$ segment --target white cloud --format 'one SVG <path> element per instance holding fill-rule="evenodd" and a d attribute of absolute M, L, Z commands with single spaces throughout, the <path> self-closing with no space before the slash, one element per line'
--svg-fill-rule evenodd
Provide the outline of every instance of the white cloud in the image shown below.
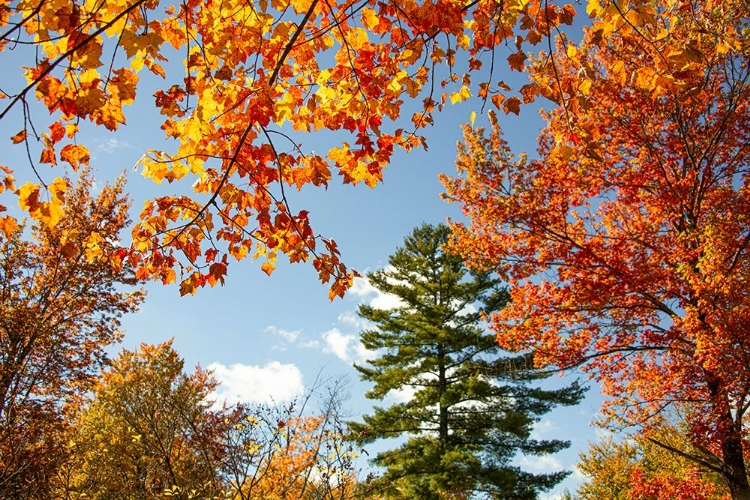
<path fill-rule="evenodd" d="M 384 293 L 375 288 L 366 278 L 356 278 L 352 287 L 349 292 L 350 293 L 363 299 L 369 306 L 379 309 L 391 309 L 403 306 L 405 305 L 399 298 L 393 295 Z"/>
<path fill-rule="evenodd" d="M 265 333 L 269 333 L 279 338 L 282 342 L 272 346 L 271 349 L 276 351 L 283 352 L 287 350 L 287 343 L 296 343 L 303 347 L 311 347 L 308 345 L 302 345 L 307 343 L 303 341 L 298 342 L 302 333 L 302 330 L 288 330 L 277 327 L 273 325 L 269 325 L 264 330 Z"/>
<path fill-rule="evenodd" d="M 272 325 L 268 325 L 264 331 L 267 333 L 271 333 L 279 337 L 288 342 L 295 342 L 299 337 L 301 333 L 301 330 L 288 330 L 282 329 Z"/>
<path fill-rule="evenodd" d="M 416 388 L 412 386 L 404 386 L 403 388 L 397 389 L 392 390 L 387 393 L 387 398 L 396 402 L 397 403 L 407 403 L 413 400 L 414 396 L 416 392 Z"/>
<path fill-rule="evenodd" d="M 282 364 L 277 361 L 272 361 L 263 366 L 244 365 L 239 363 L 228 366 L 218 363 L 213 363 L 206 368 L 213 371 L 216 378 L 221 384 L 215 392 L 218 403 L 234 404 L 239 402 L 250 403 L 278 403 L 291 400 L 303 394 L 304 390 L 302 373 L 295 364 Z"/>
<path fill-rule="evenodd" d="M 362 318 L 357 314 L 351 311 L 347 311 L 340 314 L 337 319 L 338 323 L 344 325 L 350 326 L 360 330 L 368 327 L 368 322 Z"/>
<path fill-rule="evenodd" d="M 108 138 L 110 139 L 98 140 L 97 143 L 97 150 L 106 153 L 111 153 L 118 150 L 127 149 L 132 149 L 134 145 L 132 145 L 126 141 L 119 140 L 115 138 Z"/>
<path fill-rule="evenodd" d="M 533 471 L 541 471 L 550 472 L 562 470 L 564 468 L 559 459 L 551 455 L 529 456 L 525 455 L 520 457 L 519 464 L 523 469 L 527 469 Z"/>
<path fill-rule="evenodd" d="M 355 339 L 353 335 L 344 335 L 338 328 L 334 328 L 322 334 L 322 337 L 325 343 L 324 353 L 333 353 L 337 357 L 345 361 L 349 361 L 349 344 L 353 342 Z"/>
<path fill-rule="evenodd" d="M 460 316 L 464 316 L 470 314 L 476 313 L 479 309 L 473 304 L 469 303 L 469 304 L 464 305 L 461 309 L 458 314 Z M 450 307 L 458 308 L 463 302 L 459 300 L 453 300 Z"/>
<path fill-rule="evenodd" d="M 338 328 L 334 328 L 325 332 L 321 335 L 325 344 L 323 351 L 334 355 L 343 361 L 348 363 L 355 362 L 362 363 L 369 358 L 372 358 L 374 353 L 366 349 L 361 343 L 356 335 L 342 333 Z"/>

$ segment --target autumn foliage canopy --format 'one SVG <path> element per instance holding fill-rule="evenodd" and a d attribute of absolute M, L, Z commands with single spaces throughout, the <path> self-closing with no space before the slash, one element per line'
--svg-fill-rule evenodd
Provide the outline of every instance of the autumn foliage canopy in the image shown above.
<path fill-rule="evenodd" d="M 198 368 L 191 373 L 184 370 L 184 362 L 168 342 L 155 345 L 142 344 L 135 350 L 123 350 L 103 373 L 88 400 L 74 416 L 66 437 L 65 458 L 52 477 L 41 483 L 36 495 L 7 495 L 0 489 L 0 498 L 65 498 L 106 500 L 124 498 L 174 499 L 301 500 L 339 500 L 372 498 L 364 488 L 359 488 L 353 461 L 356 455 L 346 438 L 340 419 L 340 399 L 328 397 L 337 391 L 335 384 L 329 385 L 319 413 L 312 415 L 304 408 L 306 399 L 275 406 L 221 406 L 211 394 L 218 384 L 211 373 Z"/>
<path fill-rule="evenodd" d="M 461 203 L 471 222 L 456 226 L 455 247 L 477 266 L 495 268 L 510 280 L 512 302 L 492 317 L 501 346 L 515 350 L 533 350 L 538 365 L 568 368 L 580 366 L 598 380 L 608 398 L 606 409 L 611 423 L 648 426 L 667 408 L 679 407 L 688 416 L 690 437 L 702 452 L 690 455 L 702 467 L 724 475 L 734 498 L 750 498 L 744 461 L 746 442 L 746 414 L 750 401 L 750 295 L 750 192 L 748 135 L 750 131 L 747 3 L 746 2 L 632 2 L 628 5 L 589 3 L 589 11 L 598 16 L 579 44 L 558 36 L 554 58 L 544 54 L 532 60 L 528 73 L 541 93 L 559 105 L 547 115 L 536 156 L 513 156 L 496 125 L 489 134 L 467 127 L 457 162 L 459 177 L 445 180 L 448 198 Z"/>
<path fill-rule="evenodd" d="M 270 274 L 280 253 L 293 262 L 312 260 L 322 282 L 330 282 L 331 297 L 343 294 L 355 275 L 341 263 L 336 243 L 315 233 L 306 210 L 292 211 L 285 190 L 327 186 L 335 174 L 345 183 L 376 185 L 396 149 L 410 150 L 424 145 L 420 130 L 432 123 L 434 110 L 476 95 L 517 114 L 522 98 L 504 93 L 510 88 L 493 75 L 497 55 L 520 71 L 526 58 L 521 46 L 543 42 L 557 25 L 572 24 L 574 7 L 527 0 L 427 1 L 324 0 L 188 1 L 5 0 L 0 5 L 0 49 L 4 71 L 17 72 L 0 93 L 0 119 L 19 124 L 9 141 L 28 152 L 27 164 L 3 165 L 7 207 L 18 202 L 32 216 L 52 225 L 58 220 L 67 186 L 61 178 L 53 179 L 41 166 L 63 163 L 75 169 L 90 162 L 91 155 L 81 131 L 86 122 L 114 131 L 126 124 L 126 107 L 137 100 L 153 100 L 163 117 L 160 129 L 176 145 L 168 151 L 146 151 L 136 167 L 155 182 L 181 183 L 180 194 L 157 196 L 146 203 L 133 230 L 130 260 L 140 277 L 180 283 L 182 293 L 194 293 L 198 287 L 223 282 L 229 259 L 259 258 L 263 271 Z M 298 141 L 301 134 L 324 130 L 338 131 L 344 139 L 319 155 Z M 33 170 L 37 178 L 15 189 L 13 174 Z M 11 231 L 15 220 L 7 215 L 2 228 Z M 534 99 L 531 86 L 523 99 Z M 153 97 L 140 90 L 146 84 Z"/>
<path fill-rule="evenodd" d="M 16 206 L 50 230 L 63 220 L 71 182 L 44 169 L 60 163 L 76 171 L 92 161 L 82 130 L 91 125 L 114 131 L 126 123 L 125 107 L 150 96 L 163 117 L 161 129 L 174 147 L 145 152 L 136 166 L 146 178 L 179 185 L 178 194 L 157 196 L 146 202 L 131 230 L 131 245 L 108 262 L 132 267 L 137 278 L 179 283 L 183 295 L 224 281 L 230 259 L 256 259 L 269 275 L 282 253 L 292 262 L 311 261 L 332 297 L 343 295 L 356 274 L 343 264 L 335 242 L 314 232 L 308 211 L 291 209 L 286 191 L 328 185 L 336 175 L 344 183 L 376 185 L 395 151 L 425 147 L 421 133 L 442 106 L 479 96 L 486 105 L 511 114 L 542 96 L 550 107 L 537 155 L 513 157 L 495 122 L 489 135 L 468 126 L 458 160 L 459 177 L 446 179 L 447 197 L 462 204 L 470 221 L 457 229 L 454 248 L 476 266 L 499 271 L 511 284 L 512 305 L 491 316 L 503 348 L 534 351 L 537 364 L 564 368 L 582 366 L 602 383 L 616 422 L 648 426 L 652 416 L 673 405 L 687 408 L 697 464 L 724 476 L 733 498 L 750 499 L 744 456 L 746 445 L 745 414 L 750 406 L 750 257 L 750 201 L 748 197 L 749 5 L 741 0 L 588 0 L 584 6 L 536 0 L 288 0 L 159 2 L 155 0 L 0 0 L 0 57 L 8 77 L 0 86 L 0 122 L 17 124 L 6 144 L 27 160 L 0 166 L 3 210 Z M 333 130 L 343 138 L 317 155 L 299 137 Z M 526 72 L 530 82 L 514 90 L 502 80 L 507 68 Z M 20 222 L 11 214 L 0 217 L 0 228 L 9 242 L 18 235 Z M 584 9 L 589 25 L 582 35 L 571 28 Z M 95 231 L 87 237 L 96 258 L 104 238 Z M 32 179 L 17 186 L 14 176 Z"/>
<path fill-rule="evenodd" d="M 66 435 L 71 413 L 82 397 L 92 389 L 100 369 L 107 362 L 106 349 L 121 339 L 120 322 L 123 314 L 134 312 L 142 301 L 145 293 L 132 287 L 138 283 L 131 268 L 121 261 L 127 250 L 118 244 L 117 236 L 129 223 L 127 197 L 122 193 L 123 182 L 101 186 L 96 197 L 91 197 L 93 180 L 85 169 L 79 180 L 71 184 L 64 214 L 53 228 L 36 221 L 28 227 L 13 231 L 9 237 L 0 232 L 0 498 L 45 498 L 43 492 L 65 456 Z M 30 233 L 30 242 L 21 238 Z"/>

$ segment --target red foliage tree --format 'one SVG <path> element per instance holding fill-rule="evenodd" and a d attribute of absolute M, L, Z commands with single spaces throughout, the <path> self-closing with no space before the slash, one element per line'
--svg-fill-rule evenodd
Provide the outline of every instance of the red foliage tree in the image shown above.
<path fill-rule="evenodd" d="M 131 268 L 121 262 L 126 250 L 118 244 L 119 233 L 128 225 L 128 201 L 122 192 L 123 180 L 103 188 L 95 199 L 90 196 L 93 179 L 85 172 L 76 186 L 68 192 L 63 205 L 65 212 L 53 227 L 35 222 L 30 229 L 33 241 L 23 241 L 24 230 L 19 228 L 6 235 L 0 232 L 0 492 L 2 498 L 44 498 L 50 475 L 61 459 L 65 442 L 65 418 L 68 406 L 89 389 L 105 359 L 105 348 L 120 339 L 119 325 L 122 314 L 134 311 L 143 299 L 143 292 L 127 290 L 137 283 Z"/>
<path fill-rule="evenodd" d="M 496 126 L 488 138 L 480 130 L 466 129 L 457 164 L 460 177 L 446 180 L 449 199 L 462 203 L 471 223 L 457 226 L 455 247 L 476 265 L 494 267 L 507 276 L 511 284 L 512 305 L 491 317 L 502 347 L 534 350 L 537 364 L 568 368 L 580 366 L 601 382 L 610 416 L 621 423 L 649 425 L 654 415 L 675 403 L 688 405 L 692 442 L 711 453 L 709 458 L 692 456 L 697 463 L 724 475 L 734 499 L 750 499 L 745 459 L 747 447 L 745 419 L 750 403 L 750 154 L 746 143 L 750 130 L 747 4 L 742 2 L 631 2 L 628 7 L 616 2 L 605 6 L 589 1 L 589 10 L 603 19 L 593 22 L 578 46 L 559 37 L 555 58 L 541 56 L 532 62 L 533 85 L 559 105 L 545 117 L 547 124 L 541 136 L 538 157 L 514 158 Z"/>

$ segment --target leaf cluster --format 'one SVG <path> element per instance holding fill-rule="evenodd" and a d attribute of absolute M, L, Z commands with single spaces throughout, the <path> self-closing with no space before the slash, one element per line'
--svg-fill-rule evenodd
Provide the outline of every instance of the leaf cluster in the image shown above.
<path fill-rule="evenodd" d="M 181 195 L 165 193 L 148 201 L 133 229 L 129 259 L 139 275 L 171 283 L 179 280 L 181 293 L 191 294 L 201 287 L 222 283 L 230 260 L 259 259 L 262 271 L 271 274 L 280 255 L 292 262 L 312 261 L 321 281 L 330 283 L 330 298 L 343 295 L 355 276 L 341 261 L 334 242 L 314 232 L 307 210 L 292 209 L 286 189 L 326 188 L 336 173 L 343 183 L 377 185 L 396 151 L 427 147 L 421 130 L 434 122 L 434 114 L 449 102 L 453 105 L 476 96 L 509 113 L 519 114 L 521 102 L 531 102 L 540 91 L 529 85 L 518 95 L 509 95 L 509 85 L 494 81 L 496 60 L 505 59 L 510 70 L 525 70 L 524 45 L 539 45 L 558 27 L 572 24 L 576 9 L 570 4 L 519 0 L 459 2 L 455 1 L 277 0 L 166 3 L 155 0 L 92 2 L 73 0 L 20 1 L 3 3 L 0 13 L 0 54 L 13 76 L 0 92 L 0 120 L 19 119 L 9 141 L 25 155 L 34 178 L 16 191 L 11 178 L 20 165 L 4 166 L 7 192 L 33 217 L 53 226 L 61 212 L 58 184 L 48 181 L 41 167 L 65 163 L 74 170 L 91 162 L 90 150 L 81 139 L 84 121 L 114 132 L 126 123 L 126 107 L 152 101 L 161 116 L 161 129 L 174 147 L 146 151 L 136 165 L 144 176 L 159 184 L 166 182 L 185 186 Z M 343 137 L 320 155 L 300 143 L 299 136 L 333 130 Z M 144 84 L 155 99 L 143 95 Z"/>

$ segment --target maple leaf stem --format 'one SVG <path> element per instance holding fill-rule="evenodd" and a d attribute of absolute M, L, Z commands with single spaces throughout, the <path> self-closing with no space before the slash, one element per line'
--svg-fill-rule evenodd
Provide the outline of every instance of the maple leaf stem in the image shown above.
<path fill-rule="evenodd" d="M 24 139 L 24 147 L 29 164 L 29 165 L 41 186 L 48 190 L 48 186 L 39 172 L 36 167 L 36 165 L 31 155 L 31 150 L 27 135 Z M 28 104 L 25 98 L 22 101 L 22 105 L 24 121 L 24 131 L 29 127 L 38 141 L 39 137 L 34 126 Z"/>
<path fill-rule="evenodd" d="M 721 474 L 724 470 L 720 463 L 723 463 L 712 454 L 705 458 L 695 454 L 689 453 L 668 444 L 660 441 L 649 436 L 645 436 L 647 440 L 672 453 L 692 461 L 707 469 Z M 708 450 L 700 450 L 706 452 Z"/>
<path fill-rule="evenodd" d="M 346 52 L 352 74 L 359 93 L 362 97 L 364 101 L 368 116 L 370 107 L 362 88 L 360 79 L 357 73 L 356 66 L 352 58 L 352 53 L 355 52 L 347 38 L 341 25 L 341 20 L 335 17 L 334 18 L 334 23 L 342 39 L 342 42 L 347 48 Z M 324 0 L 325 4 L 333 13 L 334 11 L 328 0 Z M 355 97 L 352 94 L 352 99 Z M 365 5 L 363 4 L 360 9 Z M 365 122 L 367 121 L 365 117 Z"/>
<path fill-rule="evenodd" d="M 465 5 L 461 8 L 461 12 L 467 12 L 472 8 L 480 3 L 481 3 L 482 0 L 473 0 L 473 1 Z"/>
<path fill-rule="evenodd" d="M 627 17 L 623 11 L 616 1 L 612 3 L 626 24 L 627 24 L 633 29 L 635 33 L 647 43 L 653 47 L 657 54 L 662 60 L 665 64 L 665 66 L 670 75 L 674 75 L 667 60 L 659 49 L 654 41 L 644 35 Z"/>
<path fill-rule="evenodd" d="M 176 235 L 172 236 L 169 242 L 165 242 L 163 246 L 169 246 L 189 227 L 203 216 L 211 205 L 217 206 L 216 201 L 222 188 L 226 183 L 235 164 L 237 164 L 237 159 L 244 143 L 253 127 L 252 123 L 246 126 L 234 150 L 233 154 L 228 163 L 216 188 L 209 199 L 196 213 L 194 217 L 180 228 Z M 259 183 L 257 185 L 263 185 Z"/>
<path fill-rule="evenodd" d="M 315 258 L 319 258 L 319 256 L 315 249 L 311 246 L 297 222 L 292 215 L 293 213 L 286 195 L 283 183 L 282 166 L 280 161 L 274 144 L 270 137 L 269 132 L 266 127 L 260 127 L 266 137 L 273 151 L 274 157 L 274 162 L 277 166 L 278 176 L 279 176 L 278 181 L 281 193 L 281 203 L 283 203 L 290 215 L 290 222 L 293 227 L 295 232 L 299 235 L 305 247 Z M 331 275 L 341 278 L 334 268 L 322 264 Z M 266 189 L 269 194 L 276 201 L 275 197 Z"/>
<path fill-rule="evenodd" d="M 566 121 L 568 128 L 572 133 L 573 130 L 573 122 L 569 112 L 567 103 L 565 98 L 565 94 L 562 85 L 561 77 L 556 63 L 552 43 L 549 14 L 548 8 L 549 8 L 547 0 L 545 0 L 545 19 L 547 27 L 547 41 L 549 53 L 549 57 L 555 77 L 555 81 L 557 85 L 561 105 L 566 117 Z"/>
<path fill-rule="evenodd" d="M 355 4 L 358 0 L 352 0 L 350 4 L 339 9 L 343 12 L 350 11 L 342 17 L 337 17 L 333 16 L 334 21 L 332 21 L 316 30 L 311 32 L 310 34 L 299 46 L 309 43 L 323 36 L 327 33 L 331 32 L 332 28 L 336 26 L 343 21 L 347 21 L 353 18 L 355 14 L 364 8 L 368 4 L 365 2 L 361 3 L 358 7 L 350 9 L 348 8 Z M 326 4 L 333 14 L 335 11 L 326 1 Z"/>

